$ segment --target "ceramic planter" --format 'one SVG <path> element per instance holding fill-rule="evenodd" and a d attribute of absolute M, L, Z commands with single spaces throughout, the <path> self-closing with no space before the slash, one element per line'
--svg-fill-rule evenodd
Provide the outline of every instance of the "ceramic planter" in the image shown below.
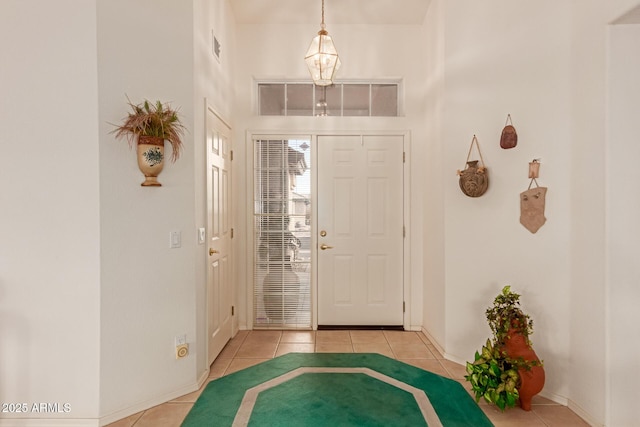
<path fill-rule="evenodd" d="M 161 182 L 158 182 L 157 177 L 163 169 L 164 165 L 164 139 L 160 137 L 153 137 L 140 135 L 138 140 L 137 151 L 137 159 L 140 170 L 145 175 L 145 181 L 141 183 L 141 186 L 161 186 Z"/>
<path fill-rule="evenodd" d="M 543 389 L 545 381 L 545 373 L 543 365 L 539 364 L 527 369 L 519 369 L 518 371 L 520 378 L 520 385 L 518 389 L 521 408 L 526 411 L 531 411 L 531 399 Z M 525 337 L 520 333 L 511 328 L 505 341 L 505 350 L 508 356 L 513 359 L 517 359 L 521 358 L 525 361 L 540 361 L 533 349 L 529 346 Z"/>

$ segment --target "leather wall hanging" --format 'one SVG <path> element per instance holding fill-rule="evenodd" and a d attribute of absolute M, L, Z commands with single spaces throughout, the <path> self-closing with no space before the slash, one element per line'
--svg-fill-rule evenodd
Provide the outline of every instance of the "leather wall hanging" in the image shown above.
<path fill-rule="evenodd" d="M 515 128 L 512 124 L 511 116 L 508 114 L 506 122 L 501 134 L 500 143 L 501 148 L 506 149 L 514 148 L 517 144 L 518 136 Z"/>
<path fill-rule="evenodd" d="M 470 197 L 478 197 L 483 195 L 488 189 L 489 181 L 487 170 L 485 166 L 476 136 L 474 135 L 472 140 L 467 158 L 465 170 L 458 170 L 457 173 L 459 176 L 459 186 L 464 194 Z M 475 143 L 480 159 L 481 165 L 478 167 L 478 160 L 470 160 L 472 150 Z"/>
<path fill-rule="evenodd" d="M 529 177 L 531 180 L 528 189 L 520 194 L 520 209 L 521 207 L 520 223 L 532 233 L 536 233 L 546 222 L 545 211 L 545 204 L 547 188 L 539 186 L 536 178 L 538 178 L 540 164 L 538 160 L 534 160 L 529 165 Z M 536 187 L 531 187 L 535 181 Z"/>

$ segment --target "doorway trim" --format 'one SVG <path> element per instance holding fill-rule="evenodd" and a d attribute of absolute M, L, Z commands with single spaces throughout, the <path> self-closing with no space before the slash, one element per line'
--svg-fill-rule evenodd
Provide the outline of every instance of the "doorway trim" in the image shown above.
<path fill-rule="evenodd" d="M 312 220 L 312 230 L 317 230 L 317 220 L 318 216 L 317 207 L 318 198 L 317 177 L 317 145 L 319 136 L 401 136 L 403 140 L 404 154 L 403 183 L 403 220 L 404 224 L 403 255 L 403 299 L 404 303 L 403 326 L 405 330 L 410 330 L 412 301 L 411 288 L 411 262 L 412 258 L 411 249 L 411 211 L 410 207 L 411 195 L 411 132 L 407 130 L 373 131 L 338 131 L 330 132 L 318 130 L 306 132 L 296 131 L 257 131 L 247 130 L 246 144 L 250 145 L 256 139 L 279 139 L 310 138 L 312 142 L 311 166 L 313 177 L 311 184 Z M 253 251 L 248 248 L 254 248 L 253 217 L 253 181 L 254 177 L 253 156 L 248 154 L 246 158 L 246 181 L 247 185 L 246 210 L 247 239 L 246 268 L 249 278 L 253 278 L 255 261 Z M 317 301 L 317 264 L 318 260 L 317 239 L 316 233 L 312 232 L 311 237 L 311 272 L 312 326 L 313 330 L 318 330 Z M 254 326 L 253 314 L 253 281 L 248 279 L 246 285 L 247 329 L 252 330 Z"/>

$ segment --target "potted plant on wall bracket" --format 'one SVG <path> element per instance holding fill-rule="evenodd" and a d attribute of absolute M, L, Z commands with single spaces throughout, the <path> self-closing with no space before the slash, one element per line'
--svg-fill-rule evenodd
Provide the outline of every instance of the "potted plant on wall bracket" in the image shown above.
<path fill-rule="evenodd" d="M 151 103 L 147 100 L 140 104 L 134 104 L 127 98 L 132 111 L 123 119 L 123 123 L 111 132 L 115 134 L 117 139 L 126 138 L 129 143 L 130 147 L 137 146 L 137 153 L 138 165 L 145 178 L 141 186 L 161 186 L 157 179 L 164 166 L 164 141 L 168 141 L 172 147 L 171 161 L 174 162 L 179 158 L 183 145 L 182 139 L 185 129 L 179 118 L 177 109 L 172 108 L 169 104 L 158 101 Z"/>
<path fill-rule="evenodd" d="M 533 322 L 529 315 L 525 314 L 520 307 L 520 295 L 511 291 L 510 286 L 505 286 L 500 294 L 495 297 L 493 305 L 486 310 L 486 317 L 493 335 L 493 339 L 488 339 L 480 352 L 476 351 L 474 362 L 467 362 L 465 379 L 470 382 L 477 401 L 482 398 L 504 410 L 515 405 L 518 400 L 522 409 L 531 411 L 531 398 L 542 390 L 545 380 L 544 368 L 533 349 L 529 336 L 533 333 Z"/>

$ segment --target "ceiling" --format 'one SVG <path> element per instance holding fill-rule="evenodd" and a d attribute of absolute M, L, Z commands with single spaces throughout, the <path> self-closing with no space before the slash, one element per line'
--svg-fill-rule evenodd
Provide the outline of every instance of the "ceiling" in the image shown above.
<path fill-rule="evenodd" d="M 325 0 L 325 21 L 329 29 L 332 24 L 369 24 L 418 25 L 422 24 L 431 0 Z M 259 24 L 263 23 L 286 24 L 320 24 L 321 18 L 322 0 L 229 0 L 238 24 Z"/>

